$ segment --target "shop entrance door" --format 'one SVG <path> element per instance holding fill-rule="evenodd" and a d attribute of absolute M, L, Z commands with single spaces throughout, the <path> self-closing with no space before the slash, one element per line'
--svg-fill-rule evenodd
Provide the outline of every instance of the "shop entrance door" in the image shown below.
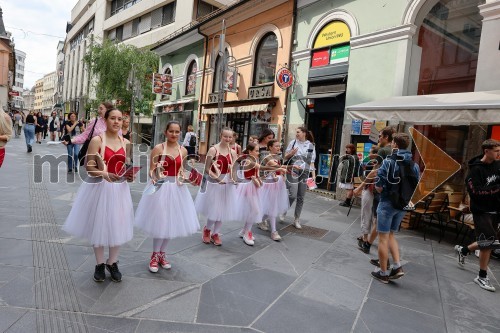
<path fill-rule="evenodd" d="M 342 131 L 344 111 L 343 106 L 339 106 L 339 100 L 332 98 L 325 98 L 315 102 L 314 109 L 308 109 L 306 116 L 306 122 L 308 129 L 312 131 L 315 139 L 316 159 L 315 164 L 317 177 L 316 181 L 319 189 L 334 190 L 335 188 L 334 184 L 335 178 L 331 170 L 336 170 L 335 166 L 338 161 L 333 157 L 339 154 Z"/>

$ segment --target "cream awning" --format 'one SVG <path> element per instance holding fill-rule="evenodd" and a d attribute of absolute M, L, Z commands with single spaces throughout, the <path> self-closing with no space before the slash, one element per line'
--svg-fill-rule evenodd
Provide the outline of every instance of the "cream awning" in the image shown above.
<path fill-rule="evenodd" d="M 394 97 L 346 107 L 347 115 L 352 119 L 370 120 L 372 119 L 394 121 L 392 122 L 403 121 L 408 123 L 421 124 L 451 124 L 456 125 L 461 124 L 465 125 L 472 124 L 485 124 L 500 123 L 500 90 L 491 91 L 462 93 L 427 95 Z"/>
<path fill-rule="evenodd" d="M 186 99 L 181 99 L 172 101 L 168 100 L 169 101 L 161 101 L 153 105 L 156 107 L 159 107 L 168 105 L 183 104 L 189 103 L 194 101 L 194 98 L 184 98 Z"/>
<path fill-rule="evenodd" d="M 224 114 L 233 113 L 240 113 L 251 112 L 266 111 L 268 107 L 268 104 L 254 104 L 252 105 L 237 106 L 231 107 L 225 107 L 223 108 L 223 112 Z M 218 108 L 205 108 L 203 111 L 204 114 L 218 114 Z"/>

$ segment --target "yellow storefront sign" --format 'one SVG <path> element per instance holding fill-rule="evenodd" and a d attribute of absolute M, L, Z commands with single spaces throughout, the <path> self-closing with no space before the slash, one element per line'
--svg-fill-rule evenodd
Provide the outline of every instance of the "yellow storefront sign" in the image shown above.
<path fill-rule="evenodd" d="M 338 21 L 333 21 L 322 28 L 318 34 L 315 41 L 314 46 L 315 49 L 343 43 L 349 42 L 351 36 L 349 28 L 344 22 Z"/>

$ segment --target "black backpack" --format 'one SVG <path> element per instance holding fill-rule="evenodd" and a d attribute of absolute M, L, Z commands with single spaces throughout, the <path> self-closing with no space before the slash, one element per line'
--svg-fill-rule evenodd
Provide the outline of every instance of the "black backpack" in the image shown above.
<path fill-rule="evenodd" d="M 395 162 L 390 164 L 388 172 L 389 190 L 389 197 L 392 204 L 395 209 L 404 210 L 411 210 L 414 208 L 409 207 L 409 203 L 417 187 L 419 180 L 419 175 L 414 172 L 414 162 L 411 160 L 398 160 L 395 153 L 388 158 Z M 395 165 L 398 164 L 398 171 L 395 173 Z"/>
<path fill-rule="evenodd" d="M 192 147 L 196 146 L 197 140 L 196 135 L 193 133 L 192 132 L 190 138 L 189 142 L 189 146 Z"/>

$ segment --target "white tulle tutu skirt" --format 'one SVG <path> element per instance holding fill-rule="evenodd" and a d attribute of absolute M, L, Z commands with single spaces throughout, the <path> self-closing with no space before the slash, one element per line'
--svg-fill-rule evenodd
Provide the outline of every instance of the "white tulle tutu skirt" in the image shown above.
<path fill-rule="evenodd" d="M 258 188 L 252 181 L 248 181 L 250 182 L 238 183 L 236 191 L 236 204 L 237 220 L 247 223 L 248 222 L 256 223 L 257 222 L 261 222 L 263 215 L 261 207 L 261 200 L 260 193 L 262 188 Z"/>
<path fill-rule="evenodd" d="M 86 239 L 95 247 L 103 246 L 110 247 L 122 245 L 132 239 L 133 235 L 133 231 L 134 211 L 129 186 L 127 182 L 111 183 L 99 178 L 88 178 L 82 184 L 79 189 L 70 212 L 63 227 L 64 231 L 74 236 Z"/>
<path fill-rule="evenodd" d="M 285 182 L 283 177 L 279 176 L 277 181 L 271 181 L 272 178 L 268 178 L 264 183 L 261 189 L 260 197 L 261 201 L 261 205 L 263 214 L 270 217 L 276 217 L 282 214 L 286 213 L 289 208 L 289 202 L 288 193 Z"/>
<path fill-rule="evenodd" d="M 197 232 L 200 227 L 196 210 L 190 193 L 186 185 L 179 186 L 175 181 L 175 177 L 169 177 L 170 179 L 161 186 L 159 190 L 152 194 L 143 194 L 136 211 L 135 218 L 135 226 L 142 230 L 149 236 L 153 238 L 166 238 L 170 239 L 189 236 Z"/>
<path fill-rule="evenodd" d="M 207 180 L 205 186 L 203 186 L 203 181 L 195 200 L 195 208 L 198 213 L 213 221 L 229 221 L 236 220 L 238 217 L 236 213 L 236 186 L 230 181 L 228 173 L 224 178 L 225 184 L 214 183 Z"/>

